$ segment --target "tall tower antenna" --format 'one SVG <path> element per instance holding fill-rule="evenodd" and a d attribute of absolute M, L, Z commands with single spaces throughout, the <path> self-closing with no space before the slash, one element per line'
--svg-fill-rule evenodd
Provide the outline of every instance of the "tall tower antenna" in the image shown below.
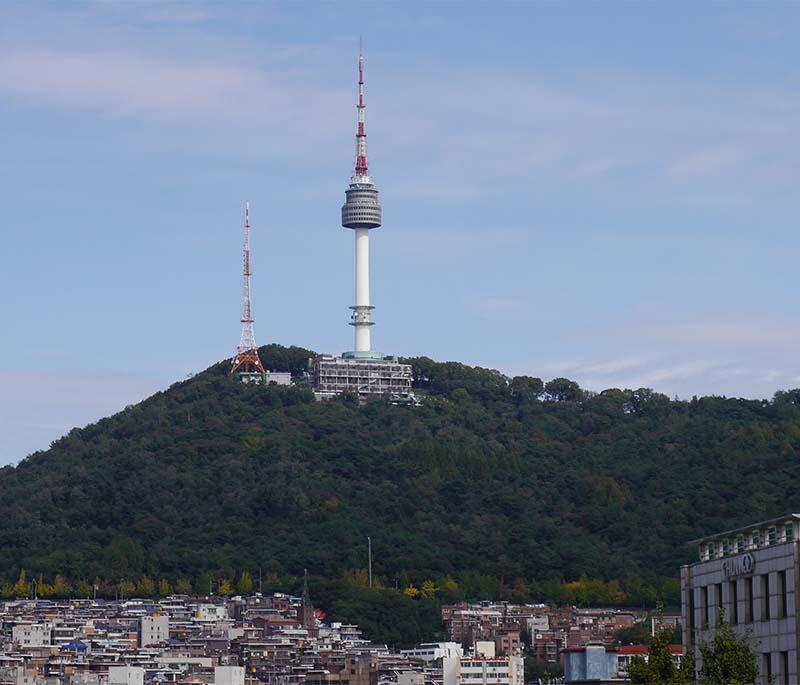
<path fill-rule="evenodd" d="M 357 153 L 355 171 L 355 176 L 359 176 L 363 177 L 368 176 L 367 149 L 367 140 L 365 128 L 365 111 L 364 88 L 364 56 L 362 43 L 360 38 L 359 51 L 359 61 L 358 66 L 359 70 L 358 91 L 357 120 Z"/>
<path fill-rule="evenodd" d="M 350 307 L 353 311 L 350 322 L 355 328 L 355 347 L 353 356 L 368 357 L 372 351 L 370 329 L 372 325 L 371 312 L 374 307 L 370 303 L 369 278 L 369 230 L 381 226 L 382 212 L 378 200 L 378 191 L 369 175 L 367 157 L 367 137 L 365 127 L 364 67 L 364 52 L 360 48 L 358 64 L 358 92 L 357 113 L 356 158 L 355 170 L 346 193 L 346 200 L 342 210 L 342 226 L 353 229 L 355 233 L 355 304 Z"/>
<path fill-rule="evenodd" d="M 265 377 L 265 370 L 259 356 L 254 334 L 251 297 L 250 231 L 250 222 L 249 201 L 245 206 L 243 253 L 243 303 L 242 328 L 240 340 L 231 368 L 230 374 L 238 372 L 243 382 L 262 382 Z"/>

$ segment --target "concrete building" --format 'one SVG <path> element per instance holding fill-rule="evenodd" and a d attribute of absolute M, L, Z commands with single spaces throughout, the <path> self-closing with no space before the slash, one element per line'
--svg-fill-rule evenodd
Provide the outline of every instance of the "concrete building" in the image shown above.
<path fill-rule="evenodd" d="M 292 378 L 290 372 L 282 372 L 266 370 L 264 376 L 264 383 L 267 384 L 273 383 L 278 385 L 287 386 L 291 385 Z"/>
<path fill-rule="evenodd" d="M 448 656 L 443 659 L 443 685 L 524 685 L 524 657 L 517 655 L 502 657 L 468 656 Z"/>
<path fill-rule="evenodd" d="M 21 647 L 39 647 L 51 645 L 51 626 L 48 624 L 22 624 L 14 627 L 12 631 L 12 643 Z"/>
<path fill-rule="evenodd" d="M 112 666 L 109 668 L 108 685 L 144 685 L 144 669 L 140 667 L 126 666 Z"/>
<path fill-rule="evenodd" d="M 144 616 L 140 619 L 139 632 L 139 646 L 144 647 L 155 646 L 169 642 L 169 617 L 165 614 L 156 614 L 149 616 Z"/>
<path fill-rule="evenodd" d="M 622 645 L 617 648 L 617 668 L 619 677 L 627 677 L 628 669 L 633 659 L 637 657 L 642 658 L 645 662 L 649 662 L 649 647 L 646 645 L 634 644 L 636 645 Z M 669 646 L 673 661 L 678 668 L 681 665 L 684 652 L 682 646 L 677 644 Z"/>
<path fill-rule="evenodd" d="M 607 648 L 602 644 L 590 644 L 583 647 L 569 648 L 563 651 L 564 665 L 564 683 L 571 685 L 609 685 L 627 682 L 626 678 L 621 678 L 618 673 L 618 657 L 616 649 Z"/>
<path fill-rule="evenodd" d="M 753 648 L 759 653 L 760 677 L 757 685 L 766 685 L 774 679 L 776 685 L 794 685 L 798 683 L 798 653 L 798 619 L 800 615 L 798 608 L 800 573 L 798 566 L 798 541 L 800 533 L 800 514 L 789 515 L 694 540 L 690 544 L 698 550 L 698 562 L 681 567 L 682 619 L 684 627 L 684 648 L 694 654 L 698 672 L 703 666 L 698 644 L 712 640 L 715 626 L 722 615 L 738 634 L 751 634 Z"/>
<path fill-rule="evenodd" d="M 245 679 L 245 674 L 244 667 L 238 666 L 217 666 L 214 670 L 214 685 L 244 685 Z"/>
<path fill-rule="evenodd" d="M 412 369 L 410 365 L 400 363 L 396 358 L 383 359 L 379 352 L 374 359 L 364 355 L 351 356 L 345 352 L 341 358 L 330 355 L 320 355 L 309 360 L 309 378 L 318 399 L 328 399 L 345 392 L 353 392 L 363 399 L 373 396 L 384 396 L 394 401 L 406 402 L 411 400 Z"/>
<path fill-rule="evenodd" d="M 432 662 L 447 657 L 459 657 L 463 656 L 463 649 L 461 645 L 455 642 L 440 642 L 436 643 L 423 643 L 411 649 L 401 650 L 401 654 L 411 659 L 427 662 Z"/>

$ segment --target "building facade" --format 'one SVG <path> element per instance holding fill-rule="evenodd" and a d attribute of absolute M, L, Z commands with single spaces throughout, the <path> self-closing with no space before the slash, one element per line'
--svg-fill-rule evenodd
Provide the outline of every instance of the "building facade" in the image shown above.
<path fill-rule="evenodd" d="M 410 365 L 401 363 L 395 358 L 384 359 L 381 355 L 358 355 L 345 353 L 341 358 L 331 355 L 320 355 L 309 360 L 308 378 L 317 399 L 329 399 L 345 392 L 354 392 L 363 400 L 373 396 L 385 396 L 392 401 L 405 402 L 411 401 L 412 369 Z"/>
<path fill-rule="evenodd" d="M 169 617 L 165 614 L 157 614 L 159 615 L 144 616 L 140 619 L 139 634 L 139 647 L 145 647 L 167 643 L 169 640 Z"/>
<path fill-rule="evenodd" d="M 524 685 L 524 658 L 518 655 L 502 657 L 478 656 L 451 656 L 443 658 L 443 685 Z"/>
<path fill-rule="evenodd" d="M 798 542 L 800 530 L 800 514 L 789 515 L 694 540 L 690 544 L 698 550 L 698 562 L 681 567 L 682 620 L 684 627 L 684 648 L 694 654 L 698 673 L 703 665 L 699 645 L 712 639 L 716 624 L 723 618 L 739 635 L 749 635 L 754 650 L 758 652 L 760 673 L 758 684 L 794 685 L 799 682 L 798 641 L 800 630 L 798 605 L 799 591 Z"/>
<path fill-rule="evenodd" d="M 564 667 L 564 683 L 568 685 L 613 685 L 626 682 L 625 678 L 618 676 L 618 657 L 616 649 L 607 647 L 602 644 L 590 644 L 583 647 L 568 648 L 563 651 Z"/>

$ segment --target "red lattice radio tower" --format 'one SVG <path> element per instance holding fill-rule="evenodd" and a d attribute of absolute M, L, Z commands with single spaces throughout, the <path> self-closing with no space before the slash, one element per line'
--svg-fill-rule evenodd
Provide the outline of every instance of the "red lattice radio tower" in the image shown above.
<path fill-rule="evenodd" d="M 245 203 L 243 262 L 244 267 L 243 271 L 244 279 L 242 329 L 241 336 L 231 368 L 230 374 L 238 372 L 242 376 L 242 380 L 255 380 L 254 376 L 265 377 L 265 370 L 259 356 L 254 334 L 251 297 L 250 239 L 249 203 Z"/>

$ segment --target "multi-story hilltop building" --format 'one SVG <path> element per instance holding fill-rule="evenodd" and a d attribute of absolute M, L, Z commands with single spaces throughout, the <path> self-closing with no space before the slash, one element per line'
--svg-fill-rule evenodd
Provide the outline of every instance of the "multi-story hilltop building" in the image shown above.
<path fill-rule="evenodd" d="M 753 648 L 760 654 L 760 684 L 796 685 L 800 680 L 798 635 L 800 614 L 798 609 L 800 570 L 799 566 L 800 514 L 789 515 L 694 540 L 690 544 L 698 550 L 698 562 L 681 567 L 682 616 L 684 627 L 684 647 L 694 653 L 698 672 L 703 664 L 698 644 L 710 641 L 721 616 L 738 634 L 750 634 Z"/>

